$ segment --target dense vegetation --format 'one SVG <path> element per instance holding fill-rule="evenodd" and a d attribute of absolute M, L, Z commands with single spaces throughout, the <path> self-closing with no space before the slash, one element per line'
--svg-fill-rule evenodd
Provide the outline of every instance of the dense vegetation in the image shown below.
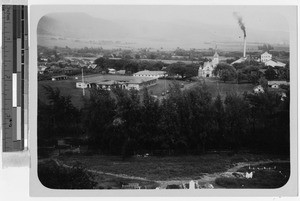
<path fill-rule="evenodd" d="M 128 91 L 117 89 L 111 92 L 99 89 L 91 89 L 90 98 L 85 100 L 85 106 L 79 110 L 72 105 L 69 97 L 63 97 L 58 89 L 47 88 L 49 105 L 39 101 L 38 122 L 38 130 L 39 148 L 46 141 L 54 141 L 58 138 L 69 136 L 78 137 L 87 136 L 89 147 L 94 150 L 106 154 L 129 156 L 135 154 L 151 153 L 156 154 L 197 154 L 204 153 L 209 149 L 238 151 L 242 149 L 259 150 L 275 153 L 289 153 L 289 92 L 284 100 L 280 95 L 269 92 L 257 94 L 245 94 L 241 96 L 233 93 L 226 96 L 223 101 L 219 95 L 214 100 L 205 85 L 199 83 L 197 87 L 183 91 L 175 84 L 171 88 L 169 95 L 160 101 L 154 98 L 145 90 L 141 99 L 135 90 Z"/>
<path fill-rule="evenodd" d="M 91 173 L 87 172 L 85 168 L 81 165 L 83 164 L 78 163 L 70 167 L 71 168 L 61 166 L 58 164 L 53 160 L 49 160 L 47 161 L 39 162 L 38 170 L 38 174 L 40 182 L 45 186 L 52 189 L 90 189 L 94 188 L 97 183 L 94 181 L 94 177 Z"/>

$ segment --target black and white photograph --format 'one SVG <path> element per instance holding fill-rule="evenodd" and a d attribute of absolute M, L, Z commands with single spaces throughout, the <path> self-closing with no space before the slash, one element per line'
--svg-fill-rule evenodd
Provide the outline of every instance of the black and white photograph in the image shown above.
<path fill-rule="evenodd" d="M 50 189 L 74 190 L 79 189 L 116 190 L 154 190 L 158 191 L 176 189 L 181 191 L 211 189 L 277 189 L 286 185 L 291 176 L 290 70 L 297 68 L 290 60 L 290 34 L 291 26 L 283 14 L 294 10 L 287 6 L 181 5 L 83 5 L 79 8 L 47 13 L 40 19 L 36 30 L 37 42 L 37 118 L 37 175 L 41 184 Z"/>

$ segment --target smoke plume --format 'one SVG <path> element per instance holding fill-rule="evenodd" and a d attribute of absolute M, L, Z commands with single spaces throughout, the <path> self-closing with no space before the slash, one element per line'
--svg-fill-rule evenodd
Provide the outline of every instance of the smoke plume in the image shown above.
<path fill-rule="evenodd" d="M 239 15 L 237 15 L 239 14 L 235 12 L 233 13 L 234 17 L 238 20 L 238 23 L 244 34 L 244 39 L 246 36 L 246 29 L 245 25 L 243 21 L 243 18 Z"/>

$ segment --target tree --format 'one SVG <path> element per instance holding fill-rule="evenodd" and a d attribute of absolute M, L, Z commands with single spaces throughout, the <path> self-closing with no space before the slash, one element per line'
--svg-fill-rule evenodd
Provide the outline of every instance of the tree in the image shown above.
<path fill-rule="evenodd" d="M 95 149 L 99 149 L 105 151 L 111 149 L 108 145 L 109 145 L 109 140 L 107 135 L 110 135 L 109 130 L 112 125 L 115 115 L 116 115 L 115 110 L 116 109 L 115 100 L 111 96 L 109 91 L 102 89 L 91 88 L 90 91 L 90 99 L 86 99 L 84 110 L 83 110 L 85 115 L 84 118 L 84 124 L 87 132 L 90 138 L 91 144 Z"/>
<path fill-rule="evenodd" d="M 218 64 L 216 68 L 213 70 L 213 74 L 220 77 L 220 80 L 224 81 L 224 82 L 235 79 L 237 75 L 235 68 L 228 64 L 224 63 L 219 63 L 221 64 Z"/>
<path fill-rule="evenodd" d="M 244 74 L 246 74 L 248 81 L 249 81 L 254 84 L 257 84 L 259 79 L 261 76 L 261 74 L 258 67 L 257 66 L 253 66 L 251 65 L 246 67 L 242 70 Z"/>
<path fill-rule="evenodd" d="M 224 102 L 225 106 L 226 125 L 225 129 L 226 135 L 225 133 L 226 139 L 235 151 L 238 151 L 241 147 L 246 138 L 247 125 L 248 119 L 247 120 L 248 111 L 248 107 L 245 101 L 239 96 L 235 93 L 231 93 L 233 94 L 227 94 L 227 95 Z"/>
<path fill-rule="evenodd" d="M 264 88 L 265 92 L 268 88 L 268 80 L 266 78 L 262 77 L 261 77 L 258 82 L 259 82 L 259 86 L 260 85 Z"/>
<path fill-rule="evenodd" d="M 50 128 L 49 128 L 52 135 L 56 137 L 69 136 L 74 136 L 81 134 L 80 121 L 80 113 L 78 109 L 74 107 L 71 101 L 71 97 L 69 96 L 65 97 L 60 94 L 60 90 L 56 87 L 55 89 L 50 86 L 42 86 L 46 92 L 49 103 L 44 105 L 45 109 L 40 111 L 39 110 L 39 114 L 45 117 L 45 121 L 47 121 Z M 42 113 L 47 112 L 47 117 Z"/>
<path fill-rule="evenodd" d="M 265 76 L 267 80 L 273 80 L 277 78 L 277 75 L 275 71 L 272 67 L 269 67 L 265 72 Z"/>
<path fill-rule="evenodd" d="M 181 62 L 177 62 L 175 63 L 174 63 L 168 66 L 167 70 L 168 72 L 168 74 L 173 75 L 177 75 L 177 74 L 181 76 L 181 78 L 184 78 L 186 73 L 186 64 Z"/>
<path fill-rule="evenodd" d="M 100 57 L 94 60 L 94 64 L 95 64 L 100 67 L 103 68 L 104 67 L 104 63 L 106 59 L 104 57 Z"/>
<path fill-rule="evenodd" d="M 222 146 L 224 146 L 224 136 L 225 120 L 226 120 L 225 115 L 224 104 L 221 98 L 220 94 L 218 94 L 218 95 L 214 101 L 212 107 L 213 116 L 214 126 L 214 132 L 215 134 L 214 139 L 213 139 L 219 149 Z"/>

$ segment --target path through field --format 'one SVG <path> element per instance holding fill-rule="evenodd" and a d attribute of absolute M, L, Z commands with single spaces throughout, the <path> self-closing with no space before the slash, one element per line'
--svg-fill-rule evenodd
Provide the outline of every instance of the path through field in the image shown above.
<path fill-rule="evenodd" d="M 216 178 L 224 176 L 227 177 L 235 177 L 231 174 L 235 172 L 239 169 L 243 167 L 251 166 L 255 166 L 261 164 L 265 164 L 274 162 L 279 163 L 284 163 L 289 161 L 277 160 L 264 160 L 266 161 L 246 162 L 241 162 L 237 163 L 231 168 L 224 172 L 219 172 L 210 174 L 206 173 L 202 173 L 199 179 L 195 180 L 193 180 L 195 183 L 197 188 L 223 188 L 215 183 Z M 92 173 L 95 174 L 99 174 L 111 176 L 118 178 L 135 180 L 144 181 L 155 182 L 159 184 L 159 189 L 165 189 L 170 185 L 177 185 L 182 186 L 184 187 L 188 185 L 191 180 L 188 179 L 170 180 L 161 181 L 157 180 L 148 180 L 150 179 L 140 177 L 132 176 L 124 174 L 118 174 L 106 172 L 101 171 L 97 170 L 88 169 L 87 171 Z M 56 159 L 55 160 L 56 164 L 67 168 L 71 168 L 72 166 L 67 165 Z"/>

